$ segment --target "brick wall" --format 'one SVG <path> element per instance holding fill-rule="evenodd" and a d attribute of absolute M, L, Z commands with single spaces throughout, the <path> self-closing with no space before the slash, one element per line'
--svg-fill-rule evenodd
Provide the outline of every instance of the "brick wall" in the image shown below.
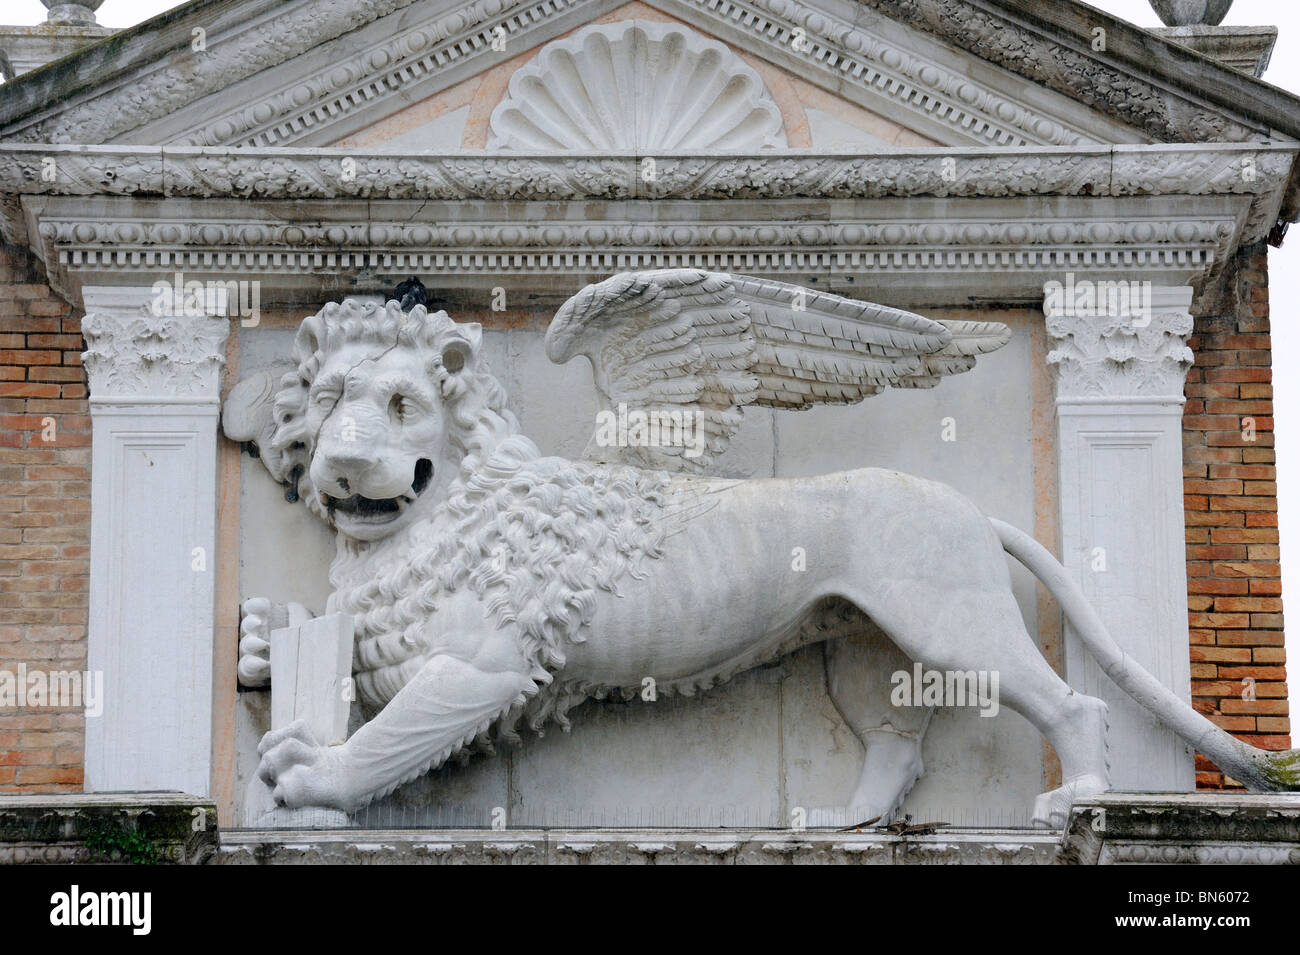
<path fill-rule="evenodd" d="M 1277 520 L 1277 481 L 1273 435 L 1270 334 L 1266 247 L 1262 244 L 1242 250 L 1233 266 L 1236 278 L 1221 315 L 1197 319 L 1191 344 L 1197 359 L 1187 379 L 1184 419 L 1185 500 L 1192 691 L 1194 706 L 1227 730 L 1257 746 L 1277 751 L 1290 747 Z M 1196 756 L 1198 788 L 1229 788 L 1237 784 L 1201 755 Z"/>
<path fill-rule="evenodd" d="M 0 513 L 0 668 L 15 673 L 23 662 L 29 671 L 85 670 L 86 650 L 91 440 L 85 375 L 79 358 L 84 346 L 79 329 L 80 320 L 49 288 L 40 267 L 25 251 L 0 245 Z M 0 792 L 81 790 L 83 780 L 84 719 L 80 709 L 0 706 Z"/>

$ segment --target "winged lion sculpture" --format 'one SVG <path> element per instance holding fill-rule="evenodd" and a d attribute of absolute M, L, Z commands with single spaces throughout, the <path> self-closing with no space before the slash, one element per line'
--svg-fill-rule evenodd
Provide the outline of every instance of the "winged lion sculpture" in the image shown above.
<path fill-rule="evenodd" d="M 874 625 L 914 661 L 939 670 L 998 672 L 1002 702 L 1039 728 L 1061 759 L 1063 784 L 1035 801 L 1034 822 L 1060 826 L 1074 799 L 1108 790 L 1106 705 L 1071 689 L 1047 664 L 1021 618 L 1004 552 L 1019 560 L 1046 585 L 1110 679 L 1230 774 L 1255 789 L 1300 787 L 1298 751 L 1266 754 L 1222 732 L 1124 654 L 1060 564 L 1027 534 L 988 516 L 950 487 L 889 470 L 863 469 L 810 478 L 734 480 L 708 474 L 751 406 L 792 409 L 859 401 L 888 388 L 930 388 L 1010 340 L 1005 325 L 941 320 L 771 281 L 695 270 L 623 273 L 582 290 L 561 307 L 546 335 L 546 354 L 560 364 L 582 354 L 590 360 L 605 414 L 582 461 L 543 456 L 521 430 L 481 353 L 481 329 L 417 305 L 334 302 L 301 323 L 288 373 L 261 372 L 232 389 L 222 416 L 228 438 L 254 442 L 269 473 L 338 535 L 327 612 L 351 614 L 355 632 L 354 675 L 366 722 L 341 745 L 321 746 L 302 723 L 270 733 L 262 740 L 259 773 L 280 805 L 356 810 L 469 748 L 555 721 L 588 697 L 636 693 L 650 675 L 662 693 L 696 693 L 811 643 L 826 643 L 830 694 L 866 748 L 862 779 L 844 803 L 857 813 L 889 819 L 920 775 L 925 718 L 909 720 L 890 708 L 885 690 L 865 683 L 842 639 Z M 263 599 L 246 603 L 239 674 L 249 686 L 270 680 L 266 633 L 279 612 Z M 792 573 L 789 542 L 809 547 L 807 570 Z M 612 438 L 612 415 L 622 431 L 640 425 L 635 441 Z M 654 424 L 671 439 L 644 440 Z"/>

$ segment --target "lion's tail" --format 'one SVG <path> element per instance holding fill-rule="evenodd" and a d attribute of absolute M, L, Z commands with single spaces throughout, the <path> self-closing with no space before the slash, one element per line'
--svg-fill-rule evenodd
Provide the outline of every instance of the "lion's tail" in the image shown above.
<path fill-rule="evenodd" d="M 1270 752 L 1252 747 L 1228 734 L 1192 708 L 1122 650 L 1080 588 L 1054 556 L 1028 534 L 1001 521 L 989 519 L 1005 550 L 1028 568 L 1046 586 L 1078 634 L 1111 680 L 1201 753 L 1215 762 L 1224 771 L 1253 790 L 1290 791 L 1300 790 L 1300 750 Z"/>

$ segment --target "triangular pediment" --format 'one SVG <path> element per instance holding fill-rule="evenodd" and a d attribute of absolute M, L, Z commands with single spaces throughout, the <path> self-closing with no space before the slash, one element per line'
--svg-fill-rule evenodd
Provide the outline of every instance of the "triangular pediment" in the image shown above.
<path fill-rule="evenodd" d="M 560 131 L 607 86 L 625 90 L 632 69 L 642 84 L 605 126 L 627 124 L 633 150 L 653 151 L 684 128 L 721 130 L 717 143 L 688 136 L 690 147 L 717 149 L 777 147 L 877 151 L 893 147 L 1071 145 L 1296 138 L 1295 99 L 1096 10 L 1067 2 L 1070 16 L 1040 17 L 1028 0 L 492 0 L 288 0 L 195 1 L 0 88 L 0 138 L 8 141 L 213 146 L 329 146 L 429 150 L 519 148 L 533 119 Z M 721 105 L 682 99 L 711 83 L 731 92 Z M 723 109 L 744 110 L 739 127 L 756 131 L 751 141 L 729 135 Z M 616 55 L 580 40 L 602 30 L 624 45 Z M 664 50 L 680 56 L 679 75 L 663 75 Z M 575 143 L 548 148 L 580 148 L 585 132 L 567 131 Z M 630 23 L 646 24 L 639 39 L 627 40 Z M 515 76 L 532 70 L 528 84 Z"/>
<path fill-rule="evenodd" d="M 883 148 L 937 146 L 946 143 L 826 90 L 763 57 L 724 42 L 637 0 L 545 43 L 526 50 L 451 87 L 392 113 L 327 145 L 364 149 L 433 150 L 464 149 L 680 151 L 780 148 L 841 148 L 875 152 Z"/>

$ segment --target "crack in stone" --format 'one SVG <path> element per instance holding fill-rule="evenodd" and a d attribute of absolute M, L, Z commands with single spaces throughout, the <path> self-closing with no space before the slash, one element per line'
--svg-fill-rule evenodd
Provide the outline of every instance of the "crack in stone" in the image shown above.
<path fill-rule="evenodd" d="M 394 342 L 377 356 L 370 356 L 362 359 L 347 369 L 343 376 L 343 386 L 345 394 L 348 377 L 356 370 L 368 362 L 378 362 L 400 345 L 401 332 L 409 316 L 404 316 L 404 321 L 398 327 Z M 310 458 L 309 456 L 308 476 L 310 472 L 310 461 L 315 455 L 321 433 L 336 409 L 343 403 L 339 400 L 327 413 L 313 435 Z M 333 524 L 332 518 L 329 523 Z"/>

